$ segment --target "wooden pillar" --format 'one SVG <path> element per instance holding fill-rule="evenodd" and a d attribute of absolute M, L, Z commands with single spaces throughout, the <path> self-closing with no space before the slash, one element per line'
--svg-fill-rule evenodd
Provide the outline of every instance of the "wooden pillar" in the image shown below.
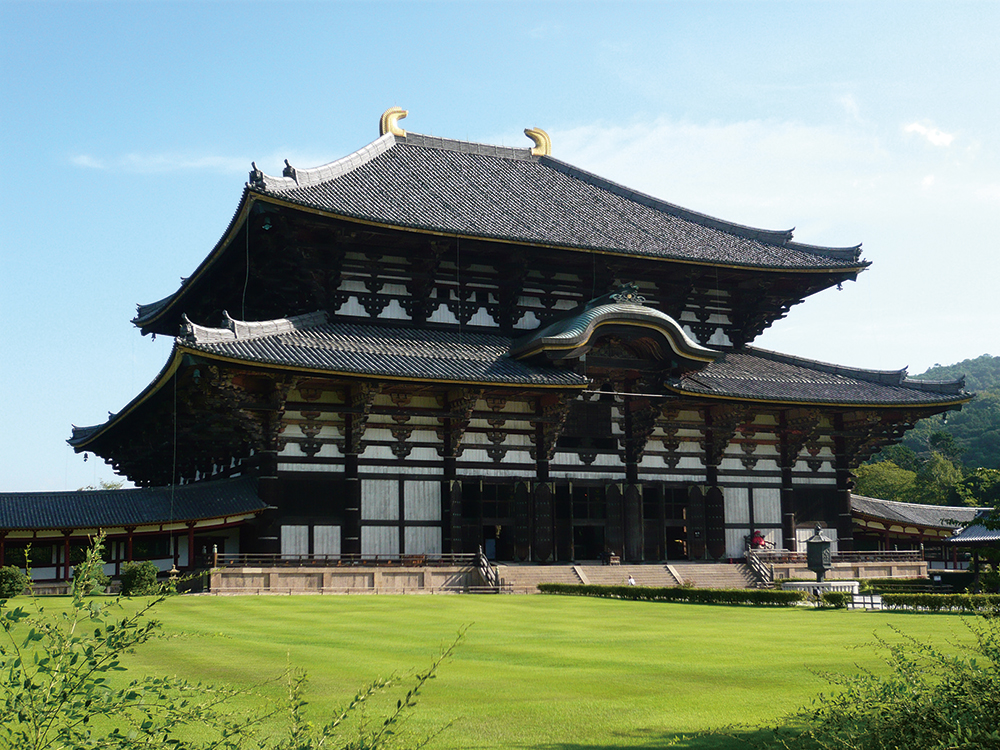
<path fill-rule="evenodd" d="M 345 439 L 344 443 L 345 457 L 344 471 L 345 483 L 345 513 L 341 544 L 342 552 L 349 555 L 361 555 L 361 513 L 362 497 L 361 482 L 358 471 L 358 452 L 361 428 L 355 414 L 347 413 L 345 417 Z"/>
<path fill-rule="evenodd" d="M 127 536 L 126 543 L 126 562 L 133 562 L 133 542 L 135 527 L 126 527 Z"/>
<path fill-rule="evenodd" d="M 688 495 L 688 508 L 687 525 L 689 558 L 693 560 L 704 558 L 706 551 L 706 516 L 704 495 L 700 487 L 691 485 Z"/>
<path fill-rule="evenodd" d="M 623 557 L 625 552 L 624 547 L 623 511 L 624 497 L 624 485 L 619 482 L 605 486 L 605 502 L 607 509 L 607 516 L 605 530 L 605 545 L 614 554 Z"/>
<path fill-rule="evenodd" d="M 523 481 L 515 484 L 513 501 L 514 507 L 515 536 L 514 540 L 515 558 L 520 561 L 531 560 L 531 495 L 528 483 Z"/>
<path fill-rule="evenodd" d="M 796 458 L 792 453 L 788 431 L 788 413 L 782 410 L 779 415 L 779 446 L 781 481 L 780 496 L 781 500 L 782 532 L 784 539 L 783 547 L 791 551 L 796 551 L 796 523 L 793 486 L 792 481 L 792 473 Z"/>
<path fill-rule="evenodd" d="M 187 532 L 188 552 L 187 569 L 190 570 L 195 567 L 195 553 L 194 522 L 188 522 L 187 524 L 188 534 Z"/>
<path fill-rule="evenodd" d="M 625 487 L 623 502 L 624 528 L 624 551 L 623 560 L 630 562 L 639 562 L 643 561 L 644 530 L 642 486 L 636 482 L 629 482 Z"/>
<path fill-rule="evenodd" d="M 5 531 L 0 531 L 0 567 L 6 566 L 5 557 L 5 542 L 6 536 L 8 532 L 4 530 Z"/>
<path fill-rule="evenodd" d="M 62 580 L 69 581 L 71 576 L 70 555 L 70 537 L 72 532 L 69 530 L 63 530 L 64 538 L 63 552 L 64 556 L 64 574 Z"/>
<path fill-rule="evenodd" d="M 532 543 L 532 559 L 537 562 L 548 562 L 554 560 L 554 549 L 553 538 L 554 534 L 553 519 L 554 485 L 548 482 L 540 482 L 535 483 L 533 490 L 533 505 L 534 509 Z"/>

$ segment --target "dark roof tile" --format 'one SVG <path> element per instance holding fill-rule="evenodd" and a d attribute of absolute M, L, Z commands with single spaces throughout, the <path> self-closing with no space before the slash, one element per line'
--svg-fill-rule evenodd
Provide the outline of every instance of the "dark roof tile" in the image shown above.
<path fill-rule="evenodd" d="M 917 406 L 925 404 L 963 403 L 972 397 L 962 390 L 963 380 L 932 384 L 907 378 L 905 371 L 877 371 L 843 367 L 758 349 L 747 348 L 739 351 L 728 352 L 701 370 L 682 377 L 671 385 L 679 392 L 690 395 L 799 403 L 836 404 L 885 406 Z"/>
<path fill-rule="evenodd" d="M 222 518 L 260 512 L 267 507 L 257 496 L 256 480 L 250 477 L 241 477 L 171 487 L 60 492 L 0 493 L 0 529 L 12 530 L 31 529 L 45 529 L 104 528 L 120 526 L 134 526 Z"/>

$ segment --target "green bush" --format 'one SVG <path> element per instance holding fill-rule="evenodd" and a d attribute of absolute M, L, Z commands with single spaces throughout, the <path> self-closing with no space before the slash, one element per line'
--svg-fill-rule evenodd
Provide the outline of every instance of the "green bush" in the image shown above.
<path fill-rule="evenodd" d="M 824 606 L 839 608 L 847 608 L 848 604 L 853 600 L 853 595 L 847 592 L 837 591 L 826 591 L 821 594 L 821 601 Z"/>
<path fill-rule="evenodd" d="M 103 571 L 103 561 L 97 559 L 96 564 L 85 572 L 85 567 L 90 564 L 85 560 L 73 567 L 73 580 L 74 586 L 78 585 L 82 587 L 82 593 L 87 596 L 102 593 L 107 590 L 110 583 L 110 578 Z"/>
<path fill-rule="evenodd" d="M 127 562 L 122 566 L 120 578 L 121 586 L 121 594 L 125 596 L 138 596 L 155 594 L 159 592 L 157 581 L 158 570 L 152 561 L 147 560 L 140 562 Z"/>
<path fill-rule="evenodd" d="M 958 656 L 940 651 L 934 646 L 894 629 L 894 642 L 877 636 L 875 646 L 883 652 L 888 668 L 886 675 L 865 671 L 855 675 L 823 675 L 835 690 L 817 697 L 812 706 L 789 718 L 787 727 L 776 729 L 777 738 L 767 746 L 798 750 L 814 750 L 818 748 L 838 748 L 842 750 L 894 750 L 898 748 L 912 748 L 946 750 L 1000 749 L 1000 620 L 975 619 L 967 621 L 975 642 Z"/>
<path fill-rule="evenodd" d="M 27 575 L 18 568 L 13 566 L 0 567 L 0 599 L 10 599 L 22 593 L 28 585 Z"/>
<path fill-rule="evenodd" d="M 588 585 L 545 583 L 537 586 L 542 593 L 647 601 L 729 604 L 746 604 L 762 606 L 792 606 L 804 600 L 806 593 L 799 591 L 782 591 L 767 589 L 701 589 L 689 587 L 660 587 Z"/>
<path fill-rule="evenodd" d="M 425 670 L 410 677 L 407 691 L 384 709 L 377 704 L 379 694 L 394 686 L 394 679 L 376 679 L 327 722 L 308 722 L 303 713 L 305 676 L 301 673 L 287 673 L 287 699 L 279 705 L 250 689 L 230 689 L 190 683 L 183 679 L 144 675 L 113 689 L 108 678 L 111 673 L 126 671 L 121 658 L 154 637 L 159 626 L 150 616 L 163 597 L 155 597 L 137 608 L 123 606 L 120 597 L 89 600 L 84 597 L 96 587 L 91 578 L 102 567 L 103 535 L 98 536 L 75 572 L 71 601 L 65 611 L 48 612 L 34 596 L 23 606 L 11 607 L 6 600 L 0 601 L 0 747 L 24 750 L 57 750 L 61 748 L 127 750 L 182 747 L 191 750 L 243 750 L 252 746 L 264 750 L 316 750 L 323 748 L 382 750 L 424 747 L 433 737 L 411 736 L 404 727 L 424 686 L 452 653 L 463 633 Z M 288 717 L 277 732 L 262 734 L 260 728 L 279 714 Z M 260 706 L 242 713 L 231 708 L 235 700 Z M 204 739 L 190 739 L 191 728 L 197 728 Z"/>
<path fill-rule="evenodd" d="M 1000 595 L 994 594 L 943 594 L 921 593 L 882 594 L 883 607 L 889 609 L 905 609 L 930 612 L 945 612 L 976 613 L 991 612 L 1000 608 Z"/>

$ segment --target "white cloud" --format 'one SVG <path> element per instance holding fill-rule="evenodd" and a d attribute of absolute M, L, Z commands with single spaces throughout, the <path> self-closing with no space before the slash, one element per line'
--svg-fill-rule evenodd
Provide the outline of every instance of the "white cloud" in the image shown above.
<path fill-rule="evenodd" d="M 102 161 L 86 154 L 82 154 L 71 157 L 71 161 L 74 165 L 85 168 L 96 169 L 105 169 L 106 167 Z"/>
<path fill-rule="evenodd" d="M 805 243 L 842 246 L 865 242 L 863 256 L 874 262 L 873 270 L 840 292 L 824 293 L 796 308 L 757 342 L 761 346 L 828 361 L 889 370 L 909 363 L 917 373 L 937 361 L 950 362 L 977 355 L 983 347 L 983 325 L 966 324 L 965 319 L 1000 325 L 1000 314 L 990 306 L 990 274 L 967 275 L 968 267 L 987 267 L 992 257 L 991 239 L 1000 231 L 1000 194 L 995 157 L 985 151 L 979 159 L 941 159 L 938 149 L 916 154 L 896 138 L 886 138 L 880 123 L 845 119 L 829 125 L 777 120 L 695 123 L 661 118 L 618 127 L 600 123 L 564 130 L 551 128 L 554 156 L 622 184 L 691 209 L 747 225 L 771 229 L 795 228 L 795 239 Z M 913 304 L 915 298 L 970 289 L 956 308 L 964 317 L 961 324 Z M 919 312 L 921 325 L 912 324 Z"/>
<path fill-rule="evenodd" d="M 845 112 L 855 120 L 860 122 L 860 108 L 853 96 L 849 95 L 842 95 L 838 100 L 838 103 L 844 108 Z"/>
<path fill-rule="evenodd" d="M 218 156 L 195 156 L 173 153 L 148 154 L 138 153 L 131 153 L 125 155 L 109 158 L 99 158 L 86 154 L 82 154 L 71 157 L 70 162 L 76 166 L 89 169 L 111 169 L 134 173 L 160 173 L 192 170 L 222 173 L 248 172 L 250 168 L 250 160 L 245 158 Z"/>
<path fill-rule="evenodd" d="M 945 147 L 949 146 L 954 139 L 954 135 L 945 132 L 937 128 L 924 125 L 920 123 L 912 123 L 904 126 L 904 132 L 911 133 L 915 133 L 922 136 L 934 146 Z"/>

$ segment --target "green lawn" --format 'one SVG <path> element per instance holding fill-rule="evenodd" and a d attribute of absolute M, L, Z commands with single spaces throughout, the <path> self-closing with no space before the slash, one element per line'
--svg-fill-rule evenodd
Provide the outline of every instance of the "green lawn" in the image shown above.
<path fill-rule="evenodd" d="M 173 597 L 156 613 L 169 637 L 146 646 L 129 658 L 130 669 L 244 686 L 281 675 L 287 664 L 309 671 L 309 716 L 318 721 L 375 676 L 424 668 L 463 625 L 471 625 L 460 648 L 426 690 L 411 724 L 417 731 L 455 721 L 434 745 L 447 748 L 538 748 L 578 750 L 618 747 L 657 748 L 678 734 L 730 724 L 768 722 L 806 703 L 825 686 L 811 670 L 856 671 L 859 665 L 878 667 L 878 659 L 866 645 L 875 631 L 891 636 L 887 624 L 943 645 L 968 638 L 959 616 L 828 611 L 631 602 L 555 596 L 411 596 Z M 724 746 L 715 740 L 681 746 L 704 748 Z M 271 684 L 263 692 L 277 698 L 284 688 Z"/>

